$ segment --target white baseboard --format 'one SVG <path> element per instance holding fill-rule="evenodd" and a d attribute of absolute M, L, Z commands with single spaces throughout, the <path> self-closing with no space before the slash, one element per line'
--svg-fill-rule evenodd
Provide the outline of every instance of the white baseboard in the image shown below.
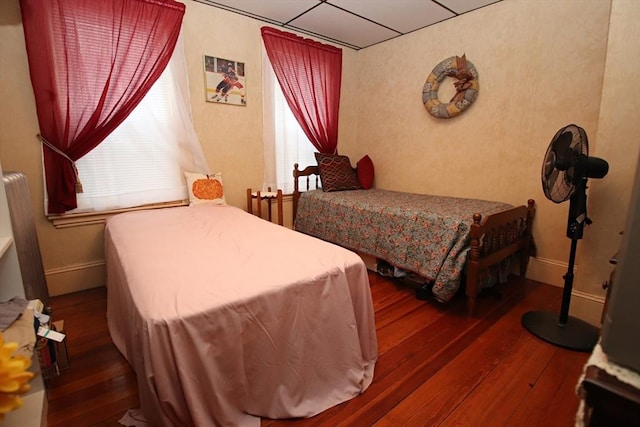
<path fill-rule="evenodd" d="M 604 306 L 604 297 L 594 295 L 574 290 L 572 292 L 571 302 L 570 304 L 569 315 L 583 320 L 599 328 L 602 326 L 601 319 L 602 313 Z"/>
<path fill-rule="evenodd" d="M 66 267 L 46 270 L 45 273 L 49 295 L 53 296 L 65 294 L 87 289 L 103 286 L 105 285 L 105 261 L 96 261 L 91 263 L 78 264 Z"/>
<path fill-rule="evenodd" d="M 601 316 L 604 305 L 604 297 L 590 294 L 573 289 L 571 299 L 569 311 L 569 315 L 583 320 L 599 328 L 601 327 Z M 568 264 L 554 260 L 531 257 L 529 263 L 526 278 L 559 287 L 564 287 L 564 277 L 568 268 Z M 558 303 L 558 310 L 560 310 L 561 300 Z M 574 267 L 574 275 L 578 269 Z"/>
<path fill-rule="evenodd" d="M 529 261 L 526 277 L 530 279 L 555 286 L 562 287 L 564 286 L 564 276 L 566 273 L 568 268 L 568 264 L 554 260 L 542 258 L 535 258 L 531 257 Z M 574 272 L 578 270 L 575 268 Z"/>

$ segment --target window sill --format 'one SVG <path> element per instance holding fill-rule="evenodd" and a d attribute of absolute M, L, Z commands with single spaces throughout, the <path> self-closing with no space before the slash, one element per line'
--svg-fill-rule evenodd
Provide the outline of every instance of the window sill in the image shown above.
<path fill-rule="evenodd" d="M 120 213 L 134 211 L 155 209 L 171 207 L 187 206 L 190 204 L 186 199 L 181 201 L 177 201 L 147 205 L 129 208 L 97 212 L 86 212 L 69 214 L 51 215 L 47 215 L 47 217 L 57 229 L 91 225 L 104 224 L 107 218 Z"/>

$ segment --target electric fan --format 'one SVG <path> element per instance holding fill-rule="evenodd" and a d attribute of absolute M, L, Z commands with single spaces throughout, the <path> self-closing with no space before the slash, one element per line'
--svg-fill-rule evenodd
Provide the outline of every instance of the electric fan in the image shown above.
<path fill-rule="evenodd" d="M 583 237 L 584 226 L 592 223 L 587 216 L 587 199 L 586 192 L 588 178 L 603 178 L 608 172 L 608 163 L 603 159 L 588 156 L 588 140 L 585 131 L 573 123 L 560 129 L 555 135 L 546 152 L 542 167 L 542 185 L 546 197 L 556 203 L 561 203 L 569 199 L 570 203 L 568 218 L 567 237 L 571 239 L 571 246 L 567 273 L 563 276 L 564 284 L 561 309 L 559 314 L 551 311 L 533 311 L 525 313 L 521 320 L 524 327 L 534 335 L 555 345 L 572 350 L 590 352 L 594 348 L 599 336 L 598 329 L 586 322 L 568 315 L 573 283 L 573 276 L 577 241 Z"/>

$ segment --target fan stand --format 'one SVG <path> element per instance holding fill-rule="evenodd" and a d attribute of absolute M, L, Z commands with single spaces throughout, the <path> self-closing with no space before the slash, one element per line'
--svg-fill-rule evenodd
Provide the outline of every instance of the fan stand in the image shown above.
<path fill-rule="evenodd" d="M 563 276 L 565 280 L 560 314 L 550 311 L 531 311 L 524 314 L 521 319 L 522 325 L 531 333 L 541 339 L 550 343 L 566 349 L 583 352 L 592 352 L 599 338 L 599 330 L 592 325 L 580 319 L 568 315 L 573 283 L 575 258 L 578 239 L 582 237 L 582 231 L 586 218 L 586 182 L 585 184 L 584 193 L 577 192 L 576 197 L 572 195 L 570 213 L 577 204 L 579 212 L 583 212 L 585 220 L 569 226 L 572 237 L 569 261 L 567 273 Z M 577 218 L 581 215 L 574 215 L 573 218 Z M 580 209 L 584 202 L 584 210 Z"/>

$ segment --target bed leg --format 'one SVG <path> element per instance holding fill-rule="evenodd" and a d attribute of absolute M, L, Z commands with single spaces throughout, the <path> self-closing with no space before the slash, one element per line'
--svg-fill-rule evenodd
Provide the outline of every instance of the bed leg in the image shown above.
<path fill-rule="evenodd" d="M 475 316 L 476 301 L 479 290 L 479 278 L 480 276 L 477 267 L 474 263 L 470 263 L 468 270 L 468 273 L 466 281 L 466 286 L 467 306 L 468 316 L 471 317 Z"/>
<path fill-rule="evenodd" d="M 479 292 L 480 274 L 480 270 L 477 262 L 473 258 L 478 256 L 478 248 L 472 244 L 471 255 L 472 259 L 468 262 L 467 266 L 466 289 L 468 317 L 472 317 L 475 313 L 476 303 L 477 296 Z"/>
<path fill-rule="evenodd" d="M 520 263 L 520 276 L 525 278 L 528 267 L 528 265 L 530 257 L 530 246 L 531 245 L 527 244 L 521 249 L 520 255 L 519 253 Z"/>

